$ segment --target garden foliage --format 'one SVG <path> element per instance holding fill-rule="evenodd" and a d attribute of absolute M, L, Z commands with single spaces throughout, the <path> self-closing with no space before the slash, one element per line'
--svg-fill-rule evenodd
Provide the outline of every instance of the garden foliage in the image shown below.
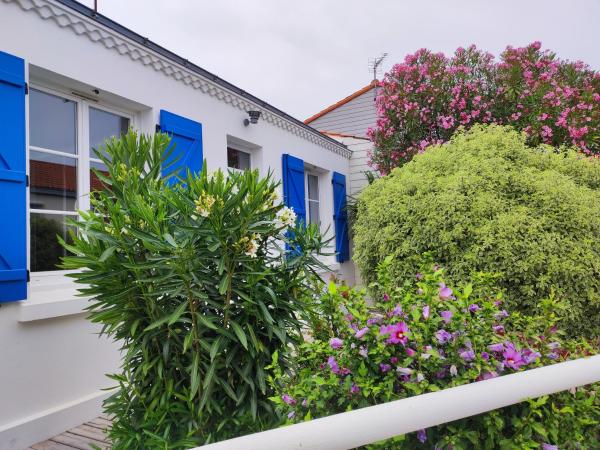
<path fill-rule="evenodd" d="M 82 213 L 72 245 L 63 244 L 74 255 L 64 259 L 64 269 L 83 269 L 71 275 L 82 285 L 81 293 L 91 298 L 90 319 L 103 325 L 103 331 L 122 346 L 122 366 L 120 372 L 110 377 L 119 385 L 105 404 L 106 412 L 115 417 L 108 435 L 116 449 L 181 449 L 273 426 L 275 418 L 270 402 L 266 368 L 274 352 L 283 351 L 300 340 L 300 321 L 309 278 L 320 264 L 312 254 L 318 253 L 324 244 L 315 226 L 294 226 L 295 214 L 277 202 L 277 185 L 270 177 L 260 178 L 257 172 L 207 174 L 206 163 L 201 173 L 170 184 L 161 175 L 164 154 L 170 141 L 166 135 L 145 136 L 130 132 L 121 139 L 106 143 L 106 156 L 99 154 L 108 168 L 109 176 L 96 172 L 107 188 L 92 195 L 92 211 Z M 286 253 L 283 243 L 292 249 Z"/>
<path fill-rule="evenodd" d="M 542 51 L 539 41 L 522 48 L 507 47 L 497 63 L 491 54 L 483 52 L 472 46 L 467 49 L 458 48 L 452 57 L 422 49 L 406 57 L 403 63 L 395 65 L 380 84 L 377 100 L 378 119 L 375 127 L 368 132 L 376 146 L 371 158 L 372 164 L 384 174 L 410 161 L 414 155 L 422 152 L 429 146 L 446 142 L 459 126 L 468 127 L 478 123 L 510 125 L 525 132 L 531 145 L 545 143 L 557 146 L 566 144 L 573 145 L 586 154 L 600 155 L 600 75 L 583 63 L 560 60 L 551 51 Z"/>
<path fill-rule="evenodd" d="M 528 147 L 525 135 L 506 127 L 477 125 L 470 130 L 456 134 L 449 143 L 433 147 L 390 175 L 376 181 L 362 192 L 358 202 L 358 217 L 354 228 L 355 260 L 368 283 L 375 280 L 377 267 L 389 254 L 392 258 L 391 271 L 394 278 L 402 281 L 416 272 L 420 254 L 430 251 L 436 260 L 448 268 L 447 278 L 453 282 L 464 280 L 481 271 L 496 274 L 495 285 L 506 292 L 508 305 L 515 310 L 534 314 L 541 299 L 553 296 L 565 306 L 565 329 L 574 334 L 598 335 L 600 319 L 600 161 L 567 151 L 557 155 L 550 146 Z"/>
<path fill-rule="evenodd" d="M 367 303 L 364 292 L 331 283 L 327 293 L 321 297 L 322 317 L 311 326 L 315 331 L 312 341 L 301 345 L 295 371 L 284 372 L 274 357 L 275 376 L 270 380 L 279 394 L 271 399 L 288 423 L 302 421 L 500 376 L 587 355 L 597 350 L 585 343 L 569 339 L 557 326 L 559 304 L 549 299 L 541 302 L 538 316 L 531 317 L 507 311 L 505 301 L 489 287 L 489 277 L 481 275 L 473 282 L 455 287 L 446 286 L 443 270 L 426 257 L 422 261 L 421 269 L 400 285 L 391 272 L 393 258 L 386 258 L 378 269 L 378 283 L 373 290 L 381 294 Z M 528 401 L 480 415 L 449 423 L 369 446 L 374 449 L 518 449 L 561 448 L 596 448 L 600 438 L 600 402 L 597 384 Z"/>

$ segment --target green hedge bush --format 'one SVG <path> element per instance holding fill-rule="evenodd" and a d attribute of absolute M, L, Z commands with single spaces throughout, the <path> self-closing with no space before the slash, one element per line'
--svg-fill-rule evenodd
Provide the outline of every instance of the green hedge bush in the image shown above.
<path fill-rule="evenodd" d="M 600 163 L 567 150 L 559 152 L 547 146 L 532 148 L 526 145 L 524 135 L 505 127 L 477 126 L 470 130 L 457 133 L 449 143 L 434 147 L 365 189 L 358 200 L 358 217 L 354 228 L 355 258 L 366 281 L 374 281 L 377 265 L 388 255 L 392 255 L 392 275 L 402 280 L 416 272 L 419 255 L 429 251 L 437 261 L 449 268 L 448 277 L 451 282 L 466 279 L 479 271 L 497 274 L 496 284 L 506 292 L 511 306 L 523 312 L 533 312 L 540 299 L 554 296 L 567 306 L 566 329 L 575 334 L 596 335 L 600 333 Z"/>
<path fill-rule="evenodd" d="M 275 351 L 282 355 L 301 340 L 300 328 L 309 282 L 320 264 L 313 255 L 325 245 L 316 227 L 295 226 L 295 213 L 277 202 L 277 184 L 270 177 L 260 178 L 257 171 L 207 174 L 206 166 L 198 176 L 188 174 L 181 182 L 169 184 L 161 176 L 164 154 L 170 142 L 166 135 L 146 136 L 130 132 L 121 139 L 106 143 L 107 156 L 99 155 L 108 167 L 109 176 L 96 172 L 107 188 L 92 195 L 92 211 L 82 213 L 72 245 L 62 244 L 74 255 L 64 259 L 64 269 L 82 269 L 71 276 L 84 285 L 79 291 L 91 298 L 90 319 L 103 325 L 103 332 L 123 346 L 121 371 L 111 376 L 118 387 L 104 405 L 107 412 L 115 417 L 108 433 L 115 449 L 185 449 L 209 442 L 267 428 L 277 420 L 269 401 L 266 367 Z M 284 366 L 289 362 L 285 356 L 281 361 Z M 284 242 L 293 250 L 285 251 Z M 304 252 L 294 251 L 297 244 Z"/>

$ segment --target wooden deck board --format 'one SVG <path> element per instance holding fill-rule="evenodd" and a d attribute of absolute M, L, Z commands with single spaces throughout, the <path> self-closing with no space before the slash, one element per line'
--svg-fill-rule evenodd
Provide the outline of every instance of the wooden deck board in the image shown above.
<path fill-rule="evenodd" d="M 34 445 L 25 450 L 93 450 L 92 444 L 104 449 L 110 448 L 110 443 L 107 438 L 105 433 L 112 423 L 105 414 L 91 421 L 78 426 L 59 435 Z"/>

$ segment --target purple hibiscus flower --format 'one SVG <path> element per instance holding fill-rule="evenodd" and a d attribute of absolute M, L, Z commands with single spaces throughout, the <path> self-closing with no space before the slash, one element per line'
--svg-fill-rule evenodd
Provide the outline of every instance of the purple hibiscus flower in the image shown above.
<path fill-rule="evenodd" d="M 283 394 L 281 398 L 287 404 L 293 406 L 296 404 L 296 400 L 287 394 Z"/>
<path fill-rule="evenodd" d="M 379 317 L 372 317 L 367 320 L 367 325 L 370 326 L 374 325 L 375 324 L 380 322 L 381 320 L 381 318 Z"/>
<path fill-rule="evenodd" d="M 426 430 L 422 429 L 417 432 L 417 438 L 421 443 L 425 443 L 427 440 Z"/>
<path fill-rule="evenodd" d="M 352 394 L 356 394 L 360 392 L 360 387 L 353 383 L 350 389 L 350 391 Z"/>
<path fill-rule="evenodd" d="M 484 351 L 482 353 L 481 351 L 481 356 L 484 360 L 488 361 L 490 357 L 488 353 Z"/>
<path fill-rule="evenodd" d="M 473 350 L 471 349 L 460 349 L 459 352 L 459 356 L 465 361 L 469 362 L 474 360 L 475 358 L 475 354 Z"/>
<path fill-rule="evenodd" d="M 452 339 L 452 334 L 443 329 L 439 329 L 435 334 L 436 339 L 437 339 L 440 344 L 444 344 L 448 342 Z"/>
<path fill-rule="evenodd" d="M 380 369 L 382 373 L 385 373 L 391 370 L 391 365 L 383 363 L 380 363 Z"/>
<path fill-rule="evenodd" d="M 504 362 L 503 360 L 504 365 L 509 367 L 515 370 L 517 370 L 526 363 L 525 362 L 522 357 L 522 354 L 518 351 L 516 349 L 512 343 L 508 343 L 505 350 L 503 353 Z"/>
<path fill-rule="evenodd" d="M 329 343 L 332 349 L 340 349 L 343 345 L 343 340 L 339 338 L 335 337 L 329 340 Z"/>
<path fill-rule="evenodd" d="M 389 301 L 390 298 L 388 294 L 386 293 L 384 293 L 383 296 L 383 301 L 385 302 Z"/>
<path fill-rule="evenodd" d="M 529 364 L 536 361 L 537 359 L 541 357 L 541 354 L 528 348 L 527 348 L 522 351 L 522 356 L 525 364 Z"/>
<path fill-rule="evenodd" d="M 368 333 L 369 329 L 368 327 L 364 327 L 356 332 L 355 335 L 355 336 L 357 339 L 361 339 Z"/>
<path fill-rule="evenodd" d="M 501 343 L 495 343 L 497 344 L 492 344 L 488 345 L 488 349 L 492 351 L 493 352 L 500 352 L 504 351 L 504 345 Z"/>
<path fill-rule="evenodd" d="M 473 313 L 477 312 L 480 308 L 479 305 L 475 304 L 471 304 L 470 306 L 469 304 L 468 311 L 472 313 Z"/>
<path fill-rule="evenodd" d="M 358 352 L 361 357 L 366 358 L 368 357 L 368 351 L 366 347 L 362 346 L 359 348 L 359 352 Z"/>
<path fill-rule="evenodd" d="M 423 317 L 426 321 L 430 316 L 430 307 L 427 305 L 423 307 L 422 312 Z"/>
<path fill-rule="evenodd" d="M 405 351 L 409 357 L 412 357 L 416 355 L 416 351 L 411 348 L 407 347 Z"/>
<path fill-rule="evenodd" d="M 446 324 L 450 323 L 451 320 L 453 316 L 453 312 L 449 310 L 445 310 L 440 313 L 440 315 Z"/>
<path fill-rule="evenodd" d="M 505 334 L 505 329 L 503 325 L 494 325 L 493 327 L 493 331 L 498 334 L 503 335 Z"/>
<path fill-rule="evenodd" d="M 487 371 L 489 372 L 485 372 L 482 376 L 482 379 L 485 380 L 491 379 L 497 377 L 498 377 L 498 373 L 494 371 Z"/>
<path fill-rule="evenodd" d="M 396 305 L 392 311 L 391 312 L 391 316 L 402 316 L 403 313 L 401 305 Z"/>
<path fill-rule="evenodd" d="M 381 335 L 390 335 L 386 341 L 387 344 L 400 344 L 404 345 L 408 342 L 407 333 L 409 332 L 409 328 L 405 322 L 402 322 L 395 324 L 381 327 L 380 332 Z"/>
<path fill-rule="evenodd" d="M 558 450 L 558 446 L 556 445 L 549 444 L 547 443 L 543 443 L 542 446 L 542 450 Z"/>
<path fill-rule="evenodd" d="M 445 300 L 449 299 L 452 295 L 453 291 L 442 282 L 440 283 L 439 284 L 439 290 L 438 294 L 440 298 L 440 299 Z"/>
<path fill-rule="evenodd" d="M 327 361 L 327 363 L 329 367 L 333 373 L 338 374 L 340 373 L 340 369 L 335 357 L 331 356 L 330 356 Z"/>

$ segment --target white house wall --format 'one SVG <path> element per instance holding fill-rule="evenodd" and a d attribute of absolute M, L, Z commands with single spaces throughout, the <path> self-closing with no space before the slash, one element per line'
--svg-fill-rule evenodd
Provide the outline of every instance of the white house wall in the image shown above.
<path fill-rule="evenodd" d="M 104 39 L 110 33 L 86 18 L 51 0 L 0 0 L 0 50 L 24 58 L 29 66 L 30 82 L 62 91 L 90 92 L 94 88 L 100 91 L 99 102 L 131 113 L 135 127 L 142 132 L 154 132 L 161 108 L 202 123 L 203 128 L 203 150 L 209 169 L 225 168 L 227 140 L 250 143 L 253 149 L 253 163 L 264 175 L 270 169 L 280 179 L 282 153 L 289 153 L 323 170 L 320 180 L 323 228 L 332 227 L 333 203 L 330 174 L 335 170 L 349 177 L 350 168 L 347 150 L 265 109 L 258 124 L 245 127 L 242 121 L 247 117 L 245 100 L 204 82 L 180 67 L 175 75 L 160 57 L 158 62 L 121 43 Z M 119 363 L 118 345 L 96 335 L 100 328 L 89 323 L 81 312 L 86 300 L 75 299 L 75 287 L 64 275 L 49 274 L 42 276 L 32 273 L 29 300 L 1 305 L 0 313 L 0 450 L 19 450 L 97 415 L 103 394 L 100 389 L 111 384 L 104 374 L 115 371 Z M 338 265 L 331 259 L 327 262 L 343 276 L 353 277 L 351 263 Z"/>

